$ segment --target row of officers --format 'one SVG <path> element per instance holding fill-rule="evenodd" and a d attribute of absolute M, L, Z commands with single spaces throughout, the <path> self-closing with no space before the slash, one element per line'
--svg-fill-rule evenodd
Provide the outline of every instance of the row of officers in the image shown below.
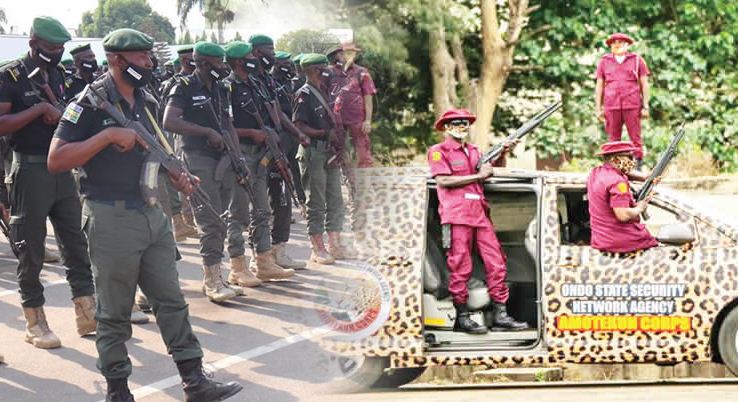
<path fill-rule="evenodd" d="M 272 38 L 256 34 L 246 42 L 233 42 L 223 47 L 205 41 L 179 51 L 180 71 L 162 84 L 154 80 L 153 40 L 132 28 L 113 31 L 103 39 L 108 71 L 100 75 L 89 45 L 73 50 L 77 73 L 67 79 L 59 63 L 70 34 L 54 17 L 37 17 L 32 26 L 27 55 L 0 67 L 0 135 L 8 137 L 13 159 L 5 180 L 8 187 L 10 235 L 19 247 L 17 276 L 26 324 L 26 341 L 41 349 L 60 347 L 62 341 L 49 329 L 44 310 L 44 289 L 38 277 L 43 265 L 47 218 L 53 226 L 71 289 L 79 335 L 96 334 L 98 366 L 108 383 L 107 401 L 133 401 L 127 382 L 132 369 L 125 344 L 131 335 L 131 314 L 137 301 L 150 306 L 166 344 L 181 374 L 186 401 L 224 400 L 242 389 L 238 383 L 221 384 L 202 374 L 202 350 L 190 324 L 176 269 L 177 249 L 170 216 L 179 216 L 193 194 L 207 194 L 210 206 L 191 205 L 198 231 L 203 269 L 202 291 L 216 303 L 243 295 L 243 288 L 291 277 L 306 264 L 292 259 L 285 250 L 290 237 L 293 200 L 307 203 L 306 214 L 314 264 L 332 264 L 335 260 L 355 258 L 356 252 L 342 233 L 344 226 L 344 203 L 341 188 L 341 168 L 346 166 L 344 131 L 335 88 L 350 75 L 342 47 L 329 51 L 333 64 L 325 54 L 302 54 L 297 67 L 286 52 L 275 52 Z M 141 178 L 151 148 L 140 135 L 99 104 L 113 105 L 123 118 L 140 125 L 168 150 L 173 139 L 189 172 L 177 173 L 156 169 L 166 196 L 152 204 L 145 193 Z M 227 147 L 224 127 L 233 127 L 248 171 L 247 177 L 223 161 Z M 275 172 L 276 157 L 283 152 L 294 182 Z M 252 265 L 247 264 L 246 243 L 252 250 Z M 223 278 L 226 254 L 230 261 L 227 279 Z M 276 143 L 279 151 L 267 146 Z"/>

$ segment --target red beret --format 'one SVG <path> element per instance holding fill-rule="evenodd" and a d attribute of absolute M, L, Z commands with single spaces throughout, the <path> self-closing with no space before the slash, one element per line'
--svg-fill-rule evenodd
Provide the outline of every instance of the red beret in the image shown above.
<path fill-rule="evenodd" d="M 468 120 L 470 124 L 474 123 L 477 117 L 469 111 L 465 109 L 450 109 L 443 114 L 434 124 L 436 130 L 440 131 L 444 131 L 444 126 L 448 121 L 453 120 L 459 119 L 464 120 Z"/>
<path fill-rule="evenodd" d="M 632 153 L 637 149 L 632 142 L 628 141 L 615 141 L 603 144 L 600 148 L 600 151 L 595 155 L 601 156 L 610 154 L 627 153 Z"/>
<path fill-rule="evenodd" d="M 631 37 L 626 34 L 622 33 L 614 33 L 605 42 L 607 46 L 610 46 L 612 42 L 618 40 L 626 42 L 630 44 L 634 43 L 634 41 Z"/>

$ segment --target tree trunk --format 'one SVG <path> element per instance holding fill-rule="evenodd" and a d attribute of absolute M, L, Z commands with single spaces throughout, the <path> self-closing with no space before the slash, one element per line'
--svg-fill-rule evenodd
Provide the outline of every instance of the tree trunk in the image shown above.
<path fill-rule="evenodd" d="M 222 20 L 217 22 L 218 38 L 219 44 L 223 44 L 225 43 L 224 38 L 224 23 Z"/>
<path fill-rule="evenodd" d="M 468 104 L 471 100 L 471 87 L 467 63 L 464 53 L 462 41 L 459 33 L 454 33 L 451 40 L 451 50 L 455 64 L 458 83 L 458 97 L 459 99 L 458 104 Z"/>
<path fill-rule="evenodd" d="M 433 102 L 437 116 L 454 106 L 457 99 L 456 94 L 456 84 L 454 76 L 455 70 L 455 64 L 453 59 L 449 53 L 445 35 L 445 30 L 441 24 L 438 27 L 429 32 L 430 67 L 431 71 L 433 87 Z"/>
<path fill-rule="evenodd" d="M 497 5 L 495 0 L 481 0 L 481 6 L 483 59 L 484 59 L 478 84 L 476 90 L 476 110 L 477 118 L 472 135 L 472 142 L 485 149 L 490 143 L 490 128 L 498 100 L 503 91 L 513 63 L 513 54 L 522 29 L 526 22 L 528 11 L 528 0 L 508 0 L 510 18 L 504 39 L 501 33 L 497 12 Z"/>

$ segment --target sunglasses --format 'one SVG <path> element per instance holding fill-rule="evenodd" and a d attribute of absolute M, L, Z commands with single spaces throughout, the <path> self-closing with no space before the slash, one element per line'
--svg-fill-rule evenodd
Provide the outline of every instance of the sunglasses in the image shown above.
<path fill-rule="evenodd" d="M 468 128 L 470 126 L 470 122 L 467 120 L 462 120 L 458 119 L 460 120 L 451 120 L 445 125 L 452 127 L 464 128 Z"/>

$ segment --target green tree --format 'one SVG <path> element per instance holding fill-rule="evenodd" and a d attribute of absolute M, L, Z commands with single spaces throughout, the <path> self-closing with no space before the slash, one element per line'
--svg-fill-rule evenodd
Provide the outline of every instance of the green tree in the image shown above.
<path fill-rule="evenodd" d="M 0 34 L 5 34 L 5 28 L 1 25 L 7 23 L 7 19 L 5 11 L 3 8 L 0 8 Z"/>
<path fill-rule="evenodd" d="M 325 53 L 331 47 L 339 43 L 338 38 L 324 31 L 308 29 L 300 29 L 302 30 L 293 31 L 283 35 L 276 41 L 275 48 L 290 52 L 294 54 L 303 53 Z"/>
<path fill-rule="evenodd" d="M 92 37 L 103 37 L 110 31 L 121 28 L 133 28 L 141 31 L 151 36 L 157 41 L 174 43 L 175 37 L 175 29 L 166 17 L 154 12 L 146 0 L 98 0 L 98 5 L 95 10 L 88 11 L 83 14 L 79 31 L 83 36 Z"/>
<path fill-rule="evenodd" d="M 192 38 L 189 30 L 186 30 L 184 34 L 180 39 L 179 43 L 177 43 L 182 45 L 186 44 L 191 44 L 193 43 L 193 39 Z"/>
<path fill-rule="evenodd" d="M 243 39 L 239 31 L 236 31 L 236 33 L 233 39 L 233 41 L 243 41 Z"/>

